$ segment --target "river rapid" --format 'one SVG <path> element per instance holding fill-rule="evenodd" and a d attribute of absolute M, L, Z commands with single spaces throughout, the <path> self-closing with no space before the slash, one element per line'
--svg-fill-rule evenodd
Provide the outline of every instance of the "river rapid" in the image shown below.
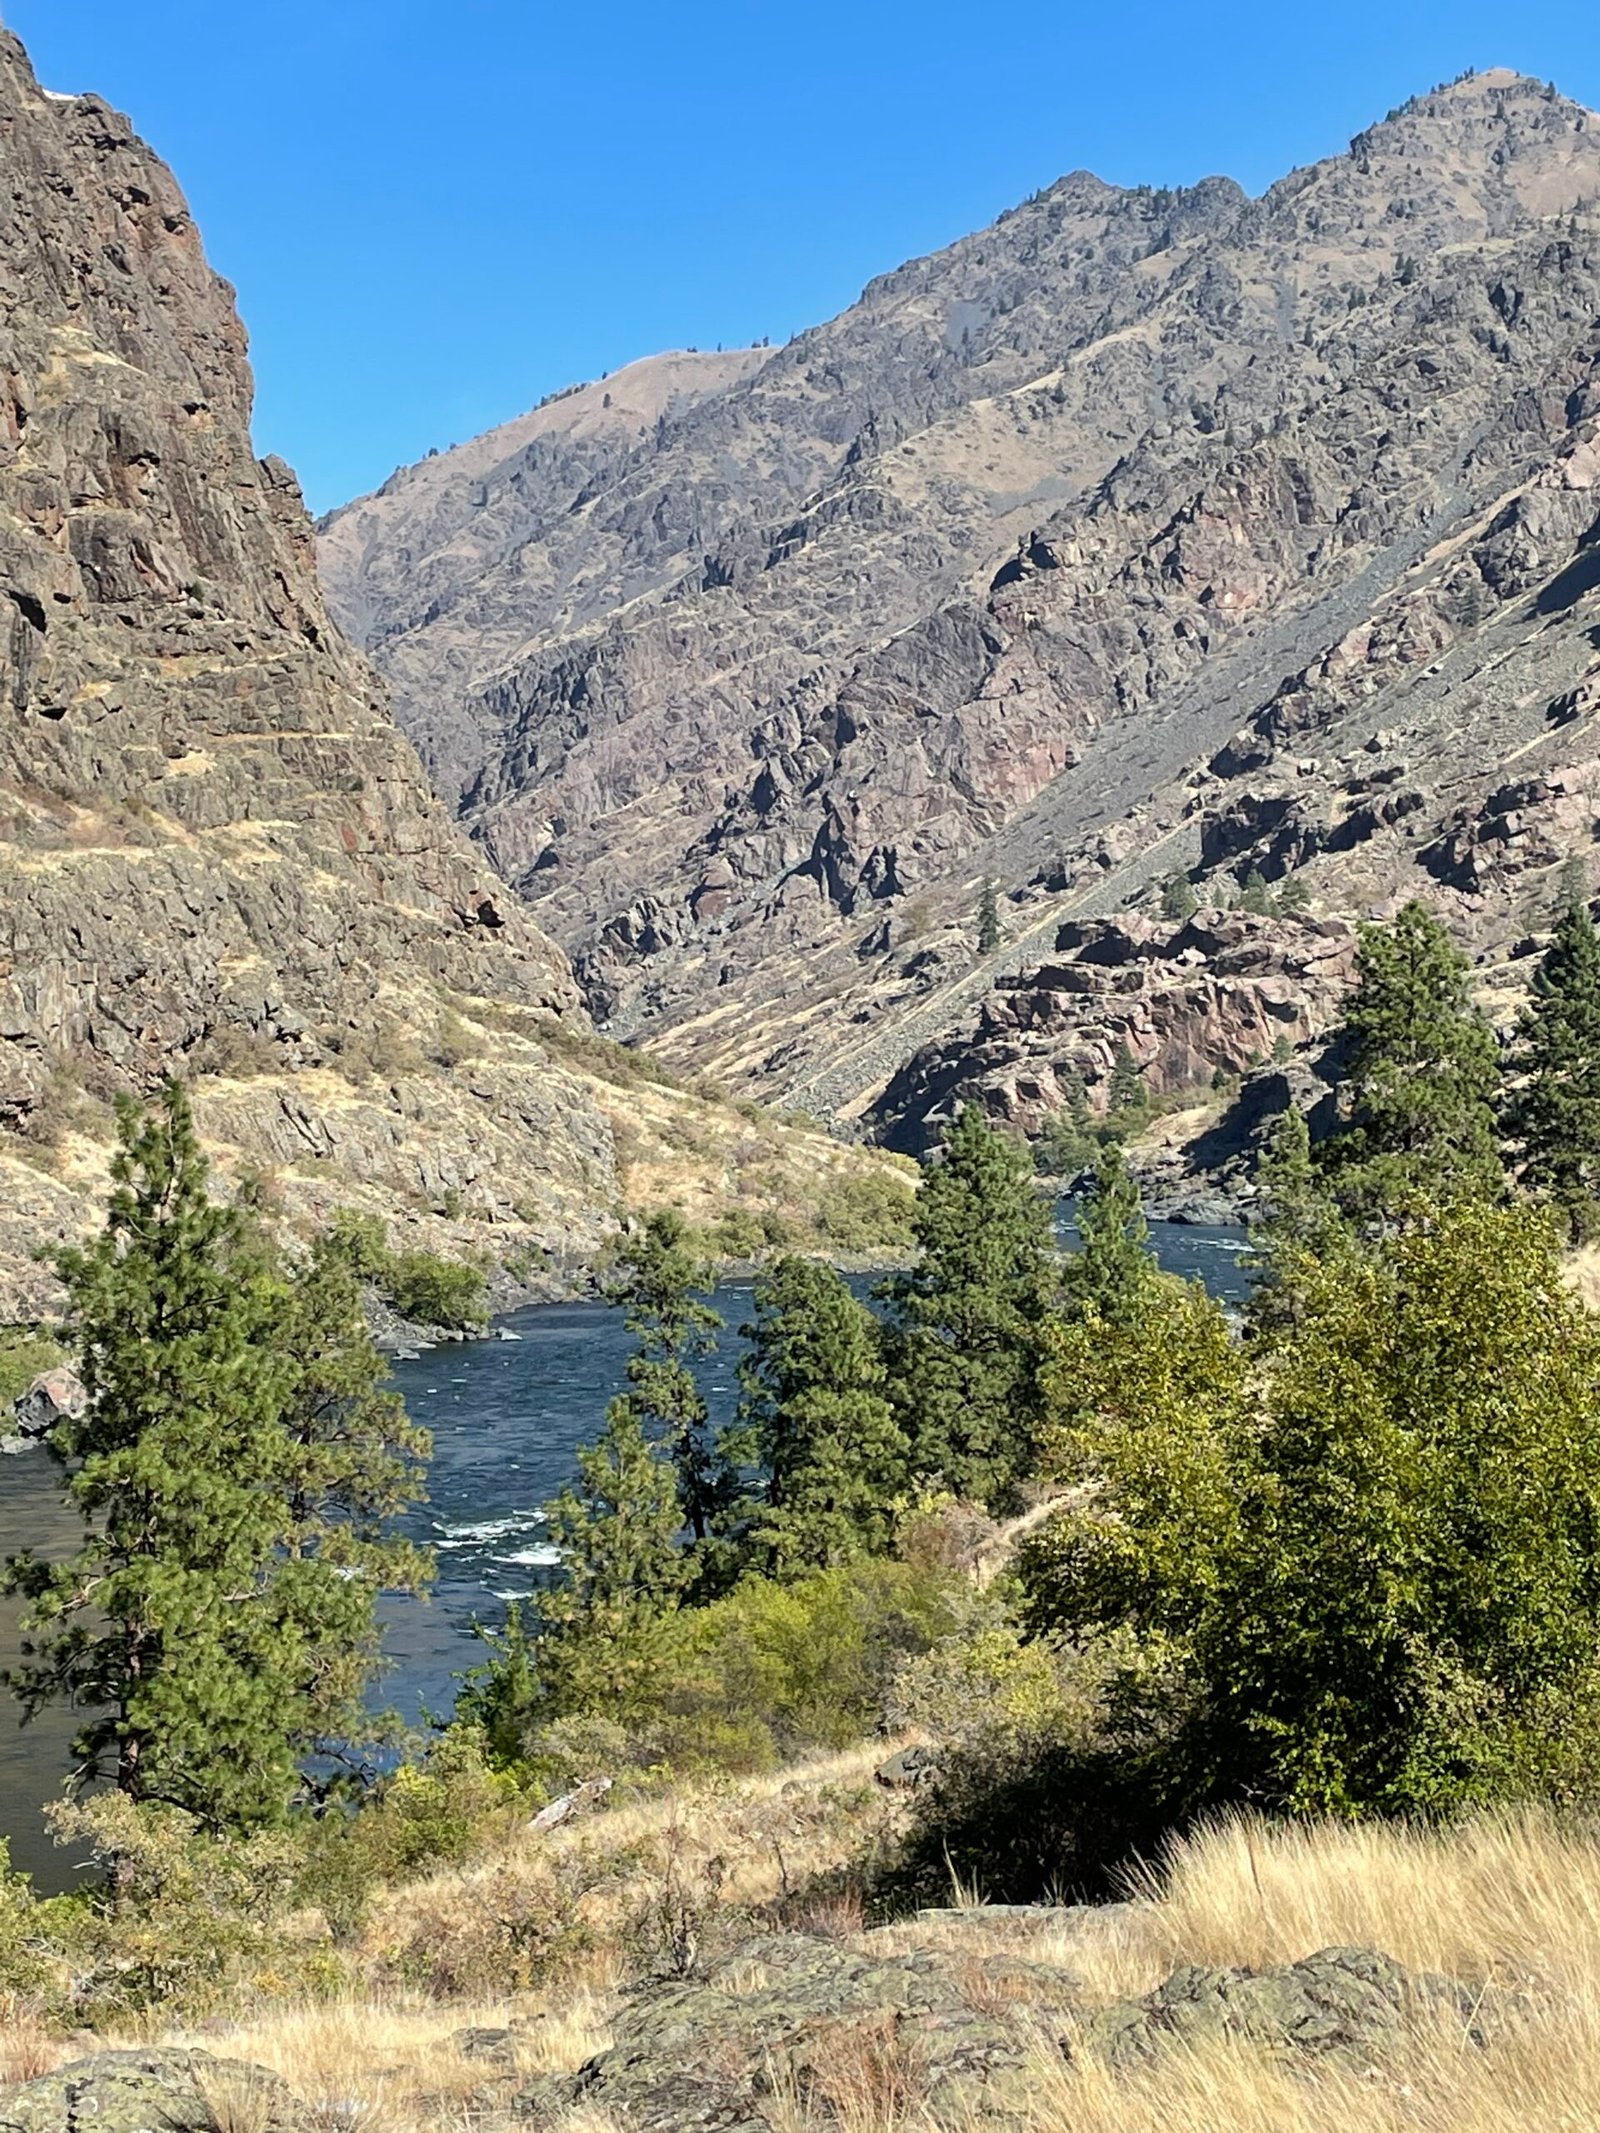
<path fill-rule="evenodd" d="M 575 1451 L 597 1433 L 608 1400 L 623 1387 L 631 1343 L 618 1312 L 597 1301 L 533 1306 L 505 1317 L 480 1341 L 443 1345 L 395 1366 L 395 1381 L 413 1417 L 434 1434 L 428 1501 L 404 1522 L 410 1536 L 436 1550 L 437 1580 L 430 1598 L 385 1603 L 385 1648 L 392 1668 L 378 1693 L 410 1718 L 449 1712 L 459 1675 L 483 1654 L 472 1623 L 500 1624 L 510 1600 L 527 1595 L 553 1560 L 541 1506 L 575 1475 Z M 9 1835 L 12 1865 L 33 1875 L 40 1890 L 60 1889 L 72 1879 L 72 1859 L 52 1846 L 42 1818 L 43 1803 L 59 1794 L 73 1724 L 70 1714 L 51 1712 L 22 1728 L 16 1704 L 0 1689 L 0 1832 Z M 61 1495 L 59 1468 L 38 1449 L 0 1460 L 0 1558 L 28 1547 L 46 1555 L 75 1547 L 79 1530 Z M 1151 1243 L 1163 1267 L 1201 1280 L 1219 1298 L 1239 1299 L 1249 1285 L 1239 1263 L 1244 1240 L 1239 1229 L 1151 1224 Z M 738 1329 L 751 1312 L 749 1280 L 724 1283 L 712 1298 L 728 1329 L 702 1376 L 709 1406 L 718 1419 L 731 1414 L 737 1395 Z M 17 1604 L 0 1599 L 0 1665 L 13 1664 L 17 1651 Z M 865 1296 L 871 1280 L 855 1276 L 851 1285 Z"/>

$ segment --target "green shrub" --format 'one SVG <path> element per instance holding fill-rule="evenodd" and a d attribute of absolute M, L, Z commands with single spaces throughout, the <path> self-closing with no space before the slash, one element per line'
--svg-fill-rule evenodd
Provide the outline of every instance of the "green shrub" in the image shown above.
<path fill-rule="evenodd" d="M 482 1731 L 470 1725 L 455 1725 L 446 1730 L 419 1759 L 403 1762 L 339 1831 L 339 1841 L 349 1846 L 360 1863 L 362 1879 L 392 1882 L 466 1858 L 483 1838 L 486 1830 L 519 1795 L 515 1777 L 490 1765 Z"/>
<path fill-rule="evenodd" d="M 336 1957 L 293 1927 L 304 1860 L 296 1835 L 279 1831 L 240 1839 L 211 1835 L 186 1813 L 110 1793 L 50 1811 L 58 1842 L 87 1847 L 100 1879 L 82 1891 L 36 1906 L 59 1973 L 70 1978 L 70 2001 L 78 2021 L 105 2027 L 158 2009 L 167 2021 L 202 2019 L 254 1997 L 304 1996 L 335 1989 L 345 1980 Z"/>
<path fill-rule="evenodd" d="M 913 1243 L 912 1222 L 914 1195 L 910 1179 L 903 1183 L 885 1172 L 848 1172 L 831 1179 L 818 1201 L 816 1219 L 819 1230 L 838 1249 L 852 1253 L 888 1252 L 898 1255 L 910 1252 Z"/>
<path fill-rule="evenodd" d="M 62 1364 L 66 1359 L 66 1353 L 59 1343 L 47 1335 L 22 1328 L 0 1330 L 0 1409 L 9 1408 L 29 1387 L 37 1376 Z"/>
<path fill-rule="evenodd" d="M 402 1316 L 420 1324 L 459 1330 L 475 1330 L 487 1323 L 486 1281 L 481 1269 L 447 1259 L 417 1247 L 394 1254 L 385 1285 L 389 1301 Z"/>
<path fill-rule="evenodd" d="M 1050 1387 L 1062 1422 L 1055 1471 L 1097 1484 L 1089 1498 L 1033 1541 L 1023 1563 L 1033 1625 L 1075 1637 L 1123 1627 L 1148 1655 L 1169 1655 L 1192 1689 L 1191 1759 L 1218 1801 L 1248 1797 L 1298 1814 L 1436 1814 L 1517 1797 L 1590 1795 L 1600 1763 L 1600 1568 L 1591 1508 L 1600 1495 L 1600 1440 L 1592 1424 L 1600 1365 L 1600 1324 L 1561 1284 L 1558 1233 L 1540 1213 L 1467 1202 L 1367 1252 L 1352 1247 L 1293 1268 L 1295 1308 L 1242 1353 L 1214 1304 L 1163 1287 L 1141 1327 L 1121 1330 L 1093 1319 L 1061 1343 Z"/>
<path fill-rule="evenodd" d="M 398 1314 L 418 1324 L 464 1331 L 477 1331 L 487 1322 L 486 1277 L 480 1268 L 415 1247 L 395 1251 L 390 1245 L 381 1219 L 346 1208 L 337 1210 L 330 1225 L 331 1234 L 348 1250 L 359 1277 L 370 1282 Z"/>
<path fill-rule="evenodd" d="M 877 1724 L 900 1664 L 953 1631 L 965 1601 L 965 1591 L 946 1577 L 884 1558 L 841 1565 L 789 1583 L 749 1577 L 723 1599 L 682 1617 L 673 1678 L 664 1684 L 654 1740 L 660 1756 L 676 1764 L 744 1768 L 765 1767 L 806 1749 L 843 1747 Z"/>

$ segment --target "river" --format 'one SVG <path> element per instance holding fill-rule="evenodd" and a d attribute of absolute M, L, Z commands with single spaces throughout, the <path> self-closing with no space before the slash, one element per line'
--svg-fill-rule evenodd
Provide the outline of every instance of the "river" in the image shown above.
<path fill-rule="evenodd" d="M 596 1301 L 530 1307 L 500 1320 L 487 1339 L 439 1347 L 395 1366 L 395 1380 L 414 1418 L 434 1434 L 429 1501 L 405 1522 L 410 1535 L 437 1550 L 438 1577 L 430 1599 L 390 1601 L 385 1608 L 385 1646 L 392 1666 L 382 1696 L 411 1717 L 449 1711 L 458 1674 L 482 1655 L 472 1622 L 499 1623 L 509 1600 L 532 1591 L 538 1570 L 552 1561 L 540 1507 L 574 1475 L 574 1450 L 594 1436 L 610 1397 L 622 1387 L 631 1343 L 618 1312 Z M 73 1726 L 69 1715 L 51 1711 L 23 1729 L 15 1706 L 0 1690 L 0 1830 L 9 1833 L 13 1866 L 33 1874 L 40 1889 L 60 1888 L 69 1875 L 42 1822 L 42 1803 L 58 1792 Z M 46 1554 L 75 1546 L 78 1528 L 62 1502 L 57 1466 L 38 1450 L 0 1460 L 0 1558 L 27 1547 Z M 1160 1263 L 1175 1272 L 1201 1278 L 1215 1295 L 1237 1300 L 1248 1286 L 1238 1261 L 1244 1238 L 1238 1230 L 1151 1224 L 1151 1240 Z M 718 1416 L 730 1414 L 736 1397 L 737 1330 L 750 1313 L 750 1282 L 723 1284 L 713 1299 L 729 1330 L 703 1377 L 709 1405 Z M 16 1603 L 0 1599 L 0 1666 L 16 1655 Z M 851 1284 L 864 1295 L 871 1282 L 860 1276 Z"/>

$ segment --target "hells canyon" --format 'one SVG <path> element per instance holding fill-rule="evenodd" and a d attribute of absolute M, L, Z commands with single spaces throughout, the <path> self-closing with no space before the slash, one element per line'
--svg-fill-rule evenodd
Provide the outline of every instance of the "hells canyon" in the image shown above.
<path fill-rule="evenodd" d="M 182 1073 L 223 1174 L 304 1225 L 351 1201 L 428 1245 L 557 1282 L 587 1266 L 627 1209 L 674 1197 L 708 1221 L 733 1208 L 815 1228 L 818 1191 L 881 1188 L 873 1142 L 916 1153 L 964 1097 L 1033 1132 L 1081 1086 L 1099 1104 L 1121 1053 L 1165 1096 L 1317 1050 L 1349 979 L 1356 920 L 1423 893 L 1473 953 L 1491 1005 L 1514 1003 L 1565 865 L 1593 856 L 1600 798 L 1600 119 L 1536 81 L 1490 72 L 1433 91 L 1255 199 L 1224 177 L 1172 192 L 1066 176 L 980 233 L 874 280 L 852 308 L 783 346 L 654 355 L 425 460 L 311 528 L 289 467 L 254 454 L 246 335 L 171 174 L 100 97 L 52 95 L 11 36 L 0 39 L 0 568 L 5 725 L 0 776 L 0 1263 L 12 1316 L 49 1304 L 34 1248 L 76 1232 L 103 1193 L 111 1101 Z M 1198 913 L 1161 920 L 1160 889 L 1188 880 Z M 983 885 L 994 886 L 999 941 L 977 944 Z"/>
<path fill-rule="evenodd" d="M 1256 199 L 1222 177 L 1173 193 L 1066 176 L 982 232 L 873 281 L 851 309 L 780 348 L 659 356 L 553 400 L 519 422 L 403 471 L 320 526 L 320 561 L 332 611 L 389 678 L 398 715 L 481 854 L 565 950 L 600 1025 L 670 1061 L 915 1149 L 962 1095 L 1035 1129 L 1080 1075 L 1095 1097 L 1124 1045 L 1160 1090 L 1316 1041 L 1348 976 L 1353 920 L 1421 892 L 1480 960 L 1487 995 L 1510 1000 L 1565 861 L 1592 853 L 1600 802 L 1600 119 L 1539 82 L 1491 71 L 1426 94 Z M 1220 912 L 1257 873 L 1275 893 L 1293 876 L 1295 916 L 1156 925 L 1155 885 L 1177 873 Z M 973 921 L 985 880 L 998 890 L 1001 942 L 977 954 Z"/>

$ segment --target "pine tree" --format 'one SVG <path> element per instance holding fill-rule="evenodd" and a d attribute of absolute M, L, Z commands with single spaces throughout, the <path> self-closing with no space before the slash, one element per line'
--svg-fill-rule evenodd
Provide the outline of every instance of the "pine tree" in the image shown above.
<path fill-rule="evenodd" d="M 1267 881 L 1258 868 L 1252 868 L 1246 876 L 1237 908 L 1248 914 L 1265 916 L 1271 913 L 1271 900 Z"/>
<path fill-rule="evenodd" d="M 699 1297 L 713 1286 L 716 1272 L 695 1247 L 683 1216 L 673 1209 L 659 1210 L 622 1246 L 606 1297 L 624 1310 L 624 1323 L 640 1344 L 626 1366 L 633 1411 L 643 1432 L 664 1441 L 675 1468 L 681 1510 L 697 1544 L 703 1544 L 716 1528 L 738 1491 L 738 1476 L 719 1455 L 707 1408 L 692 1366 L 713 1354 L 723 1319 Z"/>
<path fill-rule="evenodd" d="M 977 923 L 977 947 L 979 955 L 987 955 L 996 951 L 1002 942 L 997 894 L 994 883 L 986 878 L 982 886 Z"/>
<path fill-rule="evenodd" d="M 741 1364 L 741 1418 L 767 1480 L 765 1501 L 756 1509 L 747 1546 L 761 1566 L 780 1577 L 882 1551 L 891 1536 L 895 1503 L 906 1482 L 906 1442 L 889 1402 L 875 1321 L 831 1267 L 785 1255 L 756 1282 L 754 1321 L 741 1330 L 751 1346 Z"/>
<path fill-rule="evenodd" d="M 1412 900 L 1391 924 L 1362 927 L 1356 989 L 1345 1019 L 1346 1071 L 1352 1110 L 1343 1128 L 1323 1148 L 1342 1206 L 1362 1219 L 1404 1220 L 1421 1209 L 1467 1195 L 1499 1192 L 1503 1183 L 1495 1130 L 1498 1060 L 1494 1036 L 1471 1000 L 1468 963 L 1426 907 Z"/>
<path fill-rule="evenodd" d="M 1181 872 L 1175 872 L 1166 878 L 1162 886 L 1160 907 L 1163 918 L 1171 922 L 1182 922 L 1194 915 L 1198 908 L 1198 896 L 1187 875 Z"/>
<path fill-rule="evenodd" d="M 912 1227 L 922 1257 L 912 1270 L 887 1282 L 882 1292 L 890 1307 L 889 1363 L 894 1402 L 911 1448 L 912 1475 L 990 1504 L 1005 1501 L 1036 1455 L 1038 1339 L 1049 1288 L 1053 1238 L 1048 1208 L 1034 1191 L 1026 1155 L 969 1104 L 944 1134 L 942 1157 L 926 1171 L 917 1198 Z"/>
<path fill-rule="evenodd" d="M 271 1336 L 276 1298 L 265 1255 L 241 1214 L 214 1202 L 185 1094 L 171 1084 L 151 1117 L 123 1104 L 106 1227 L 89 1246 L 63 1251 L 56 1267 L 68 1297 L 67 1328 L 89 1399 L 83 1416 L 60 1425 L 52 1448 L 73 1467 L 67 1491 L 89 1530 L 72 1558 L 49 1566 L 24 1557 L 11 1565 L 10 1581 L 27 1595 L 32 1643 L 13 1684 L 29 1712 L 60 1699 L 90 1714 L 75 1741 L 80 1777 L 111 1780 L 134 1799 L 171 1802 L 214 1826 L 245 1828 L 281 1818 L 297 1785 L 295 1745 L 309 1731 L 307 1638 L 275 1575 L 287 1526 L 285 1410 L 293 1373 Z"/>
<path fill-rule="evenodd" d="M 562 1558 L 562 1581 L 541 1595 L 538 1665 L 545 1715 L 624 1706 L 652 1685 L 660 1630 L 684 1593 L 692 1566 L 679 1541 L 685 1517 L 670 1460 L 647 1436 L 645 1422 L 656 1414 L 635 1393 L 622 1393 L 609 1404 L 600 1438 L 577 1453 L 578 1483 L 565 1489 L 548 1507 L 550 1539 Z"/>
<path fill-rule="evenodd" d="M 1312 899 L 1310 889 L 1298 873 L 1289 875 L 1280 888 L 1277 899 L 1277 908 L 1280 913 L 1287 916 L 1303 915 L 1309 911 Z"/>
<path fill-rule="evenodd" d="M 1529 1189 L 1548 1196 L 1562 1209 L 1576 1240 L 1591 1228 L 1600 1172 L 1600 942 L 1586 903 L 1575 898 L 1567 907 L 1532 982 L 1530 1000 L 1519 1022 L 1513 1071 L 1521 1078 L 1508 1107 L 1508 1127 L 1522 1154 L 1522 1181 Z"/>
<path fill-rule="evenodd" d="M 1150 1249 L 1140 1193 L 1120 1147 L 1112 1144 L 1102 1152 L 1090 1190 L 1079 1205 L 1076 1219 L 1082 1246 L 1063 1268 L 1063 1290 L 1075 1314 L 1121 1324 L 1136 1324 L 1149 1302 L 1158 1267 Z"/>
<path fill-rule="evenodd" d="M 1296 1323 L 1304 1282 L 1310 1270 L 1349 1241 L 1325 1171 L 1315 1159 L 1306 1115 L 1292 1103 L 1276 1125 L 1256 1173 L 1257 1199 L 1250 1219 L 1250 1267 L 1256 1272 L 1248 1307 L 1251 1330 L 1258 1334 Z"/>
<path fill-rule="evenodd" d="M 1141 1071 L 1126 1043 L 1119 1041 L 1114 1054 L 1108 1092 L 1108 1116 L 1113 1120 L 1127 1121 L 1148 1106 L 1148 1092 Z"/>
<path fill-rule="evenodd" d="M 432 1574 L 429 1555 L 389 1530 L 392 1520 L 421 1500 L 431 1439 L 411 1422 L 366 1325 L 357 1253 L 339 1234 L 324 1234 L 284 1283 L 272 1337 L 290 1367 L 282 1421 L 288 1444 L 284 1481 L 287 1515 L 285 1562 L 278 1579 L 279 1604 L 293 1621 L 309 1662 L 305 1692 L 308 1741 L 324 1749 L 372 1729 L 364 1707 L 367 1688 L 382 1668 L 377 1603 L 380 1592 L 422 1591 Z"/>

